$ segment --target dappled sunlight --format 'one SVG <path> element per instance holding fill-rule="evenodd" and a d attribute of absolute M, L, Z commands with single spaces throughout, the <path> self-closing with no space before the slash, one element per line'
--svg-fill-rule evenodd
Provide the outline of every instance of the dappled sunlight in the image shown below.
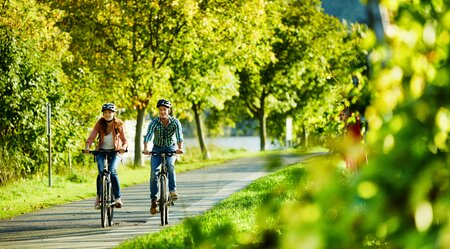
<path fill-rule="evenodd" d="M 377 193 L 378 192 L 378 188 L 376 184 L 374 182 L 368 181 L 362 181 L 364 182 L 360 182 L 357 187 L 357 191 L 359 196 L 365 199 L 369 199 L 374 197 Z"/>
<path fill-rule="evenodd" d="M 450 111 L 443 107 L 438 110 L 438 111 L 436 115 L 436 125 L 438 129 L 437 133 L 434 137 L 434 141 L 436 145 L 439 149 L 446 150 L 448 150 L 448 137 L 450 130 Z"/>
<path fill-rule="evenodd" d="M 422 202 L 421 204 L 420 202 L 416 208 L 414 218 L 415 216 L 415 223 L 417 228 L 419 232 L 424 232 L 429 229 L 432 223 L 433 219 L 433 214 L 432 205 L 428 202 Z"/>
<path fill-rule="evenodd" d="M 387 154 L 394 148 L 395 144 L 395 139 L 393 135 L 391 134 L 387 134 L 389 135 L 385 136 L 383 146 L 383 151 L 386 155 Z"/>
<path fill-rule="evenodd" d="M 417 74 L 413 76 L 410 82 L 410 90 L 412 97 L 416 99 L 422 96 L 424 88 L 425 88 L 425 79 L 422 77 L 424 76 L 418 75 Z"/>

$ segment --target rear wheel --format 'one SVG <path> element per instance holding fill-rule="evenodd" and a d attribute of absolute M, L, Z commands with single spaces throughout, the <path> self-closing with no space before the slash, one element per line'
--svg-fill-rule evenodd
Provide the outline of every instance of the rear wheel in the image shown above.
<path fill-rule="evenodd" d="M 161 225 L 164 226 L 168 223 L 167 218 L 167 205 L 166 207 L 167 199 L 167 187 L 166 182 L 167 184 L 167 179 L 165 175 L 161 175 L 160 178 L 160 190 L 159 209 L 161 217 Z"/>
<path fill-rule="evenodd" d="M 102 227 L 106 227 L 106 221 L 107 209 L 107 205 L 106 205 L 108 201 L 107 194 L 108 189 L 107 184 L 107 179 L 106 175 L 102 175 L 102 180 L 101 199 L 101 223 Z"/>

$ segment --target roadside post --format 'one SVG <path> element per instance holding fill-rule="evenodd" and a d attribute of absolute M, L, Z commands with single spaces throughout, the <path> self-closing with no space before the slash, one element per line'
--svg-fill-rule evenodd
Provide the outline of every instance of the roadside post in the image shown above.
<path fill-rule="evenodd" d="M 292 129 L 293 129 L 292 125 L 293 121 L 292 117 L 287 117 L 286 120 L 286 148 L 290 148 L 292 145 L 292 141 L 293 137 L 292 133 L 293 133 Z"/>
<path fill-rule="evenodd" d="M 49 180 L 48 185 L 49 183 L 49 187 L 52 187 L 52 170 L 51 145 L 51 104 L 49 103 L 47 103 L 47 128 L 48 146 L 48 166 Z"/>

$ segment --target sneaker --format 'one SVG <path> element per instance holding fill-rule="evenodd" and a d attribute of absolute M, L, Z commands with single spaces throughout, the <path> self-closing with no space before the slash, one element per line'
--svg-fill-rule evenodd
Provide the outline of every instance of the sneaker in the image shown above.
<path fill-rule="evenodd" d="M 179 196 L 178 195 L 176 191 L 172 191 L 171 193 L 170 191 L 170 196 L 173 201 L 174 199 L 174 201 L 178 199 Z"/>
<path fill-rule="evenodd" d="M 95 203 L 94 207 L 96 208 L 94 209 L 100 209 L 101 205 L 101 203 L 99 199 L 99 197 L 97 197 Z"/>
<path fill-rule="evenodd" d="M 119 198 L 115 200 L 115 202 L 114 206 L 117 208 L 121 208 L 123 204 L 120 197 Z"/>
<path fill-rule="evenodd" d="M 157 203 L 156 199 L 152 199 L 151 204 L 150 213 L 153 215 L 157 213 Z"/>

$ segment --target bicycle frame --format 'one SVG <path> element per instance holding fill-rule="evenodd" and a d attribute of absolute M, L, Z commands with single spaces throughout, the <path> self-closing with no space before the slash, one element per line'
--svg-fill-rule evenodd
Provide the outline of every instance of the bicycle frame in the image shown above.
<path fill-rule="evenodd" d="M 101 178 L 101 194 L 100 198 L 101 202 L 101 223 L 102 227 L 106 227 L 108 221 L 108 226 L 112 226 L 113 224 L 114 207 L 115 203 L 112 187 L 111 178 L 111 173 L 108 168 L 109 168 L 109 164 L 108 159 L 111 153 L 116 153 L 119 151 L 113 150 L 101 150 L 97 151 L 89 151 L 90 154 L 94 155 L 95 160 L 99 160 L 96 158 L 99 153 L 105 154 L 105 161 L 103 171 L 99 174 Z"/>
<path fill-rule="evenodd" d="M 163 226 L 168 225 L 169 220 L 169 216 L 168 207 L 174 205 L 174 202 L 169 194 L 168 187 L 168 168 L 167 157 L 175 156 L 176 152 L 174 151 L 170 151 L 168 152 L 151 152 L 152 156 L 161 156 L 161 167 L 157 177 L 157 179 L 159 186 L 159 209 L 161 216 L 161 225 Z"/>

